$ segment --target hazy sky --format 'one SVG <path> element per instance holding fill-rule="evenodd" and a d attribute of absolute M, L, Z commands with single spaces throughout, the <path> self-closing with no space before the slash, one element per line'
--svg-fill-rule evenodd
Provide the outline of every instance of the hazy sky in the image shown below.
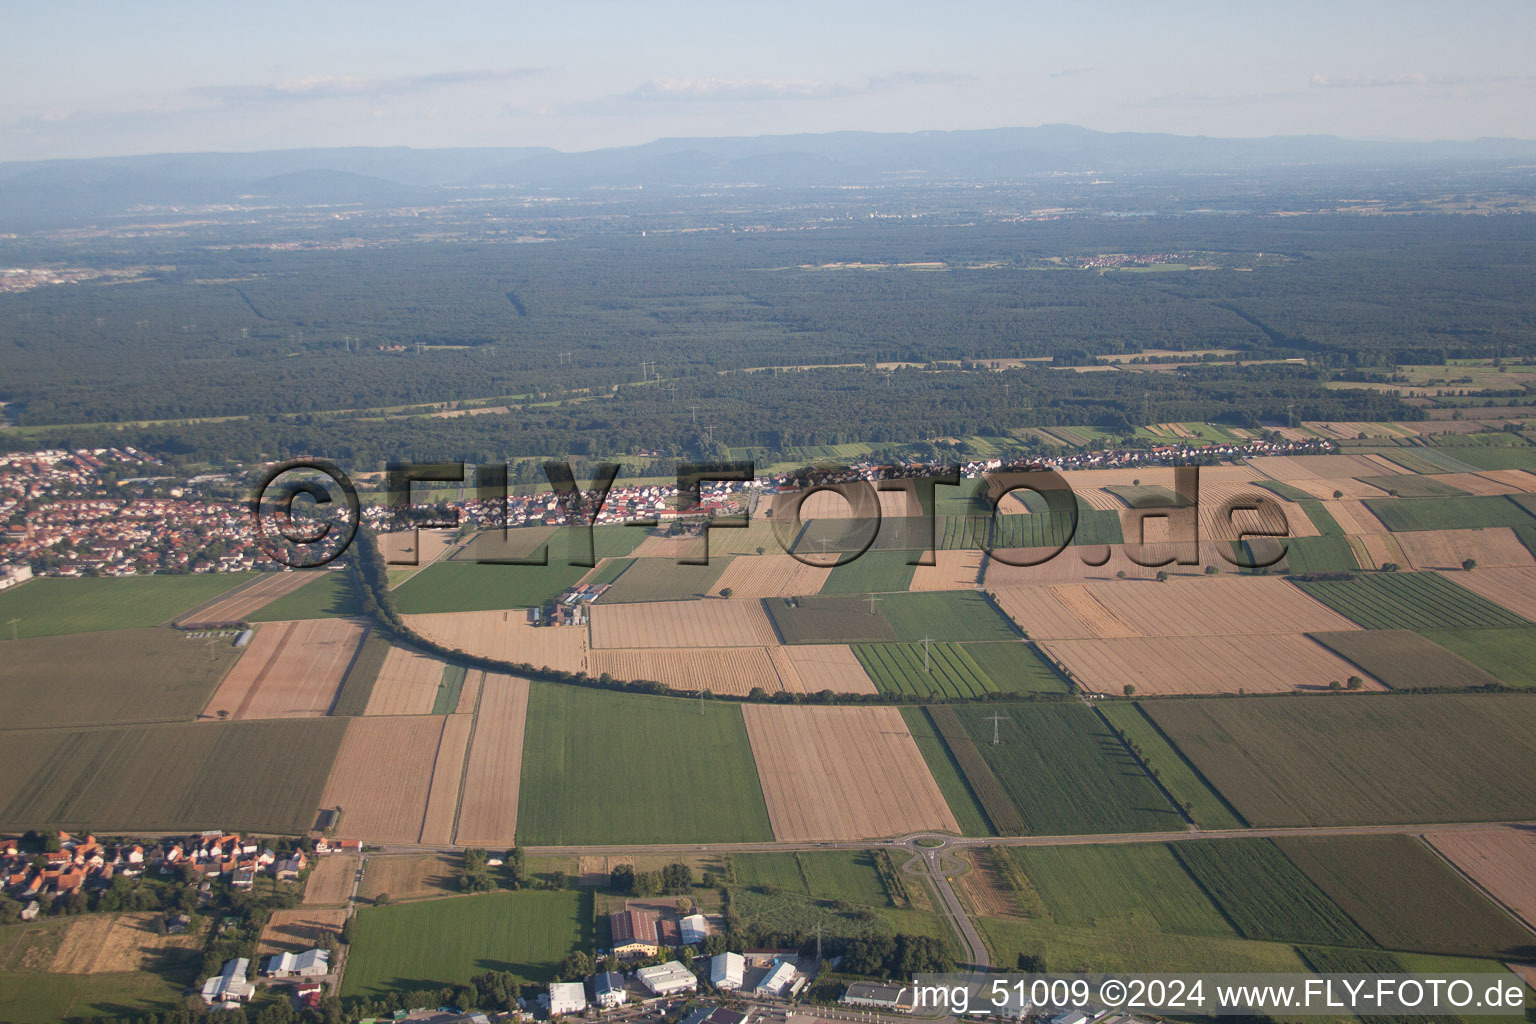
<path fill-rule="evenodd" d="M 1358 138 L 1466 139 L 1482 136 L 1536 137 L 1536 2 L 1384 3 L 1139 3 L 773 2 L 752 4 L 670 2 L 408 3 L 72 3 L 7 4 L 5 62 L 0 68 L 0 160 L 156 152 L 346 145 L 544 145 L 569 150 L 638 143 L 669 136 L 719 136 L 855 129 L 899 131 L 1071 123 L 1093 128 L 1233 136 L 1326 133 Z"/>

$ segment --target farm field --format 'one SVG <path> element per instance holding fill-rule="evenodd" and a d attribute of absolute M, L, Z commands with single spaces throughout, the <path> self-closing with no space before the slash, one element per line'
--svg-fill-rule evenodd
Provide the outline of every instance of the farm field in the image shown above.
<path fill-rule="evenodd" d="M 1000 553 L 1017 564 L 1011 564 L 989 556 L 984 566 L 980 584 L 988 589 L 1039 586 L 1117 580 L 1123 571 L 1127 580 L 1154 580 L 1158 569 L 1139 565 L 1128 557 L 1128 552 L 1136 549 L 1127 545 L 1116 545 L 1105 548 L 1070 548 L 1053 555 L 1054 548 L 1017 549 Z M 1208 544 L 1201 547 L 1201 561 L 1209 563 L 1215 559 L 1214 546 Z M 1108 558 L 1102 565 L 1089 565 L 1084 558 L 1101 559 L 1107 552 Z M 1186 571 L 1194 572 L 1198 569 L 1168 566 L 1170 572 Z"/>
<path fill-rule="evenodd" d="M 487 674 L 483 682 L 464 776 L 455 843 L 492 848 L 510 846 L 515 842 L 529 689 L 528 680 L 497 674 Z"/>
<path fill-rule="evenodd" d="M 9 732 L 0 751 L 0 770 L 16 782 L 0 815 L 10 828 L 20 829 L 88 823 L 97 830 L 145 833 L 227 828 L 295 835 L 313 826 L 325 780 L 347 724 L 345 720 L 323 718 L 272 721 L 183 723 L 84 730 Z"/>
<path fill-rule="evenodd" d="M 282 909 L 274 911 L 260 934 L 257 950 L 258 957 L 267 957 L 286 951 L 299 952 L 315 947 L 323 935 L 328 933 L 337 940 L 347 916 L 346 908 L 321 909 L 312 908 Z"/>
<path fill-rule="evenodd" d="M 1248 467 L 1276 480 L 1291 481 L 1338 477 L 1357 477 L 1401 473 L 1402 469 L 1383 457 L 1375 455 L 1336 454 L 1330 455 L 1266 456 L 1246 460 Z"/>
<path fill-rule="evenodd" d="M 1031 639 L 1066 640 L 1123 637 L 1227 636 L 1350 629 L 1352 622 L 1314 600 L 1282 578 L 1224 576 L 1172 579 L 1165 583 L 1127 583 L 1123 581 L 998 590 L 995 595 L 998 604 Z"/>
<path fill-rule="evenodd" d="M 897 641 L 897 634 L 880 609 L 888 594 L 873 602 L 851 596 L 766 599 L 762 605 L 785 644 L 830 644 L 860 642 Z"/>
<path fill-rule="evenodd" d="M 1457 694 L 1250 700 L 1159 701 L 1142 704 L 1144 710 L 1204 777 L 1255 827 L 1527 819 L 1536 793 L 1536 708 L 1521 694 Z M 1453 774 L 1444 770 L 1451 762 L 1458 766 Z"/>
<path fill-rule="evenodd" d="M 715 590 L 717 581 L 735 559 L 728 556 L 720 557 L 711 556 L 707 565 L 682 564 L 671 558 L 637 558 L 617 579 L 598 601 L 603 604 L 678 601 L 705 596 Z"/>
<path fill-rule="evenodd" d="M 741 707 L 775 838 L 781 841 L 874 838 L 930 829 L 959 833 L 959 828 L 897 708 L 832 708 L 749 705 Z"/>
<path fill-rule="evenodd" d="M 1506 686 L 1526 689 L 1536 687 L 1536 627 L 1498 629 L 1425 630 L 1421 633 L 1430 640 L 1491 675 Z"/>
<path fill-rule="evenodd" d="M 1484 529 L 1453 529 L 1433 531 L 1403 532 L 1394 535 L 1410 567 L 1418 569 L 1460 569 L 1465 560 L 1470 559 L 1482 567 L 1534 566 L 1536 561 L 1512 529 L 1495 527 Z"/>
<path fill-rule="evenodd" d="M 1043 901 L 1052 919 L 1058 924 L 1075 927 L 1091 927 L 1115 921 L 1166 933 L 1231 937 L 1238 935 L 1165 844 L 1125 845 L 1009 848 L 1005 855 L 1012 856 Z"/>
<path fill-rule="evenodd" d="M 1410 498 L 1367 499 L 1363 504 L 1392 532 L 1501 527 L 1528 527 L 1533 525 L 1532 517 L 1526 510 L 1506 496 L 1486 496 L 1482 497 Z"/>
<path fill-rule="evenodd" d="M 832 571 L 829 567 L 808 565 L 796 558 L 786 554 L 767 554 L 759 556 L 741 556 L 729 559 L 723 571 L 708 592 L 712 596 L 721 596 L 722 591 L 729 589 L 733 599 L 762 598 L 816 594 L 821 589 Z"/>
<path fill-rule="evenodd" d="M 1441 574 L 1429 572 L 1413 573 L 1373 573 L 1358 575 L 1347 581 L 1299 582 L 1295 585 L 1308 595 L 1336 610 L 1366 629 L 1419 629 L 1524 626 L 1531 623 Z M 1308 628 L 1308 632 L 1323 632 L 1339 628 L 1319 625 Z"/>
<path fill-rule="evenodd" d="M 395 603 L 401 614 L 441 613 L 536 607 L 547 604 L 573 585 L 588 571 L 586 567 L 569 565 L 565 557 L 551 551 L 548 566 L 485 564 L 456 560 L 440 561 L 418 572 L 394 591 Z"/>
<path fill-rule="evenodd" d="M 355 656 L 342 681 L 331 710 L 333 716 L 351 716 L 363 714 L 371 697 L 373 687 L 391 647 L 389 640 L 379 631 L 369 627 Z"/>
<path fill-rule="evenodd" d="M 335 617 L 362 617 L 365 613 L 348 573 L 340 570 L 314 571 L 319 580 L 275 599 L 246 615 L 246 619 L 253 623 Z"/>
<path fill-rule="evenodd" d="M 269 603 L 321 578 L 321 573 L 298 571 L 284 571 L 247 574 L 252 577 L 250 582 L 196 608 L 190 609 L 178 617 L 178 622 L 184 627 L 200 623 L 219 624 L 243 621 Z"/>
<path fill-rule="evenodd" d="M 772 647 L 768 652 L 778 672 L 782 687 L 793 692 L 816 693 L 825 690 L 852 693 L 877 693 L 878 689 L 849 645 L 843 644 L 819 644 Z"/>
<path fill-rule="evenodd" d="M 1378 944 L 1387 949 L 1489 956 L 1527 956 L 1536 951 L 1536 937 L 1461 877 L 1417 837 L 1402 835 L 1334 837 L 1325 839 L 1291 838 L 1276 840 L 1277 847 Z"/>
<path fill-rule="evenodd" d="M 1486 892 L 1532 927 L 1536 927 L 1536 833 L 1525 827 L 1509 826 L 1472 831 L 1432 832 L 1424 836 L 1427 842 Z"/>
<path fill-rule="evenodd" d="M 696 692 L 705 689 L 716 694 L 745 696 L 758 687 L 769 694 L 796 688 L 782 684 L 780 674 L 768 649 L 757 647 L 736 647 L 718 648 L 687 647 L 683 648 L 601 649 L 591 653 L 591 672 L 595 675 L 607 674 L 617 679 L 656 681 L 679 690 Z"/>
<path fill-rule="evenodd" d="M 591 644 L 593 648 L 646 648 L 705 647 L 763 647 L 778 643 L 772 624 L 759 601 L 708 599 L 696 601 L 680 601 L 617 605 L 593 604 L 590 613 Z"/>
<path fill-rule="evenodd" d="M 16 618 L 16 637 L 22 638 L 157 626 L 252 579 L 249 573 L 222 574 L 156 575 L 110 578 L 37 578 L 0 592 L 0 623 Z"/>
<path fill-rule="evenodd" d="M 1041 655 L 1034 645 L 1020 640 L 1005 642 L 967 643 L 963 649 L 1002 692 L 1020 693 L 1068 692 L 1070 688 L 1066 682 Z"/>
<path fill-rule="evenodd" d="M 457 531 L 450 529 L 410 529 L 377 534 L 377 542 L 386 564 L 389 568 L 402 567 L 410 569 L 424 568 L 448 553 L 456 543 Z"/>
<path fill-rule="evenodd" d="M 443 740 L 449 718 L 440 716 L 413 716 L 409 717 L 359 717 L 348 720 L 346 734 L 326 785 L 320 806 L 342 810 L 336 830 L 337 837 L 379 843 L 416 843 L 422 841 L 423 823 L 440 749 L 452 756 Z M 458 739 L 461 764 L 463 741 Z"/>
<path fill-rule="evenodd" d="M 431 773 L 425 812 L 420 832 L 420 842 L 429 845 L 445 845 L 453 842 L 466 754 L 474 718 L 467 714 L 449 714 L 442 717 L 442 730 Z"/>
<path fill-rule="evenodd" d="M 1232 542 L 1249 533 L 1280 534 L 1298 538 L 1316 537 L 1320 533 L 1318 526 L 1302 505 L 1291 501 L 1276 501 L 1274 496 L 1250 484 L 1220 484 L 1206 485 L 1202 482 L 1199 509 L 1201 539 Z M 1122 526 L 1127 538 L 1134 537 L 1130 527 Z M 1122 522 L 1128 517 L 1123 512 Z"/>
<path fill-rule="evenodd" d="M 1536 622 L 1536 568 L 1478 568 L 1468 572 L 1456 573 L 1456 583 L 1528 620 Z"/>
<path fill-rule="evenodd" d="M 1158 730 L 1136 702 L 1104 702 L 1097 708 L 1149 769 L 1157 772 L 1158 781 L 1186 811 L 1192 820 L 1204 829 L 1242 828 L 1245 824 Z"/>
<path fill-rule="evenodd" d="M 515 610 L 494 610 L 488 611 L 403 616 L 406 624 L 424 638 L 467 653 L 509 662 L 572 672 L 585 672 L 588 668 L 588 642 L 586 629 L 571 627 L 537 627 L 529 624 L 525 613 Z"/>
<path fill-rule="evenodd" d="M 393 990 L 466 984 L 472 976 L 488 970 L 510 970 L 522 984 L 548 983 L 560 961 L 572 950 L 595 948 L 592 894 L 588 892 L 519 891 L 483 894 L 457 898 L 360 909 L 357 916 L 356 935 L 345 977 L 342 995 L 384 995 Z"/>
<path fill-rule="evenodd" d="M 530 691 L 517 816 L 518 843 L 534 845 L 749 841 L 769 839 L 772 835 L 740 708 L 734 704 L 628 694 L 535 682 Z M 687 744 L 688 755 L 711 768 L 683 786 L 660 780 L 654 785 L 618 788 L 613 781 L 632 776 L 637 766 L 674 763 L 665 736 Z"/>
<path fill-rule="evenodd" d="M 325 906 L 345 903 L 352 891 L 354 877 L 360 862 L 358 855 L 332 853 L 318 859 L 306 881 L 303 904 Z"/>
<path fill-rule="evenodd" d="M 824 595 L 858 595 L 906 591 L 914 578 L 915 566 L 908 563 L 918 555 L 915 550 L 868 550 L 852 561 L 835 567 L 830 570 L 819 592 Z"/>
<path fill-rule="evenodd" d="M 1289 493 L 1285 490 L 1277 490 L 1285 497 L 1300 501 L 1304 495 L 1319 499 L 1332 499 L 1337 491 L 1343 499 L 1352 500 L 1387 497 L 1387 492 L 1380 487 L 1358 478 L 1344 477 L 1318 478 L 1292 480 L 1287 483 L 1277 483 L 1278 487 L 1302 493 L 1298 494 Z"/>
<path fill-rule="evenodd" d="M 1413 498 L 1469 496 L 1469 492 L 1444 480 L 1441 476 L 1422 474 L 1397 474 L 1389 476 L 1363 476 L 1359 478 L 1361 482 L 1378 488 L 1391 497 Z M 1499 489 L 1490 482 L 1485 482 L 1496 489 L 1491 490 L 1481 489 L 1483 493 L 1500 494 L 1505 493 L 1510 489 Z"/>
<path fill-rule="evenodd" d="M 368 627 L 349 619 L 310 619 L 288 622 L 272 622 L 261 625 L 233 668 L 227 673 L 209 701 L 203 717 L 232 719 L 314 717 L 327 715 Z"/>
<path fill-rule="evenodd" d="M 921 707 L 906 706 L 899 709 L 907 726 L 933 777 L 961 829 L 962 834 L 968 836 L 990 835 L 995 831 L 983 806 L 972 791 L 958 762 L 939 733 L 927 710 Z"/>
<path fill-rule="evenodd" d="M 1231 839 L 1214 841 L 1195 841 L 1170 844 L 1175 856 L 1245 938 L 1364 947 L 1372 944 L 1358 926 L 1267 839 Z"/>
<path fill-rule="evenodd" d="M 1014 642 L 967 644 L 941 643 L 928 645 L 926 670 L 923 644 L 856 644 L 852 650 L 882 692 L 925 696 L 974 697 L 993 692 L 1065 692 L 1065 685 L 1029 644 Z"/>
<path fill-rule="evenodd" d="M 1069 678 L 1085 691 L 1118 695 L 1129 681 L 1138 695 L 1277 693 L 1299 690 L 1327 690 L 1333 681 L 1342 685 L 1352 676 L 1361 676 L 1365 690 L 1385 689 L 1377 679 L 1304 634 L 1261 633 L 1242 636 L 1153 636 L 1121 638 L 1041 641 L 1043 651 L 1062 665 Z"/>
<path fill-rule="evenodd" d="M 436 853 L 437 854 L 373 855 L 367 859 L 360 895 L 361 899 L 374 901 L 383 893 L 395 901 L 435 898 L 458 892 L 458 872 L 462 865 L 462 858 L 456 854 Z"/>
<path fill-rule="evenodd" d="M 1076 703 L 1038 703 L 1006 706 L 955 705 L 933 711 L 952 712 L 1018 812 L 1025 833 L 1077 834 L 1158 830 L 1183 827 L 1183 821 L 1116 736 L 1090 709 Z M 950 745 L 975 791 L 981 788 L 965 757 Z M 1005 830 L 987 799 L 981 799 L 996 827 Z M 994 725 L 1001 742 L 993 745 Z M 993 713 L 1002 716 L 996 724 L 990 719 Z"/>
<path fill-rule="evenodd" d="M 935 640 L 961 642 L 1016 641 L 1020 635 L 983 594 L 971 591 L 886 594 L 877 604 L 898 639 L 907 642 L 920 642 L 926 635 Z"/>
<path fill-rule="evenodd" d="M 141 628 L 3 641 L 4 658 L 0 658 L 0 704 L 6 708 L 2 729 L 20 729 L 50 726 L 81 726 L 162 720 L 191 720 L 201 711 L 214 687 L 241 653 L 233 648 L 231 635 L 197 640 L 171 629 Z"/>
<path fill-rule="evenodd" d="M 1314 639 L 1393 689 L 1454 687 L 1481 687 L 1498 684 L 1499 680 L 1431 639 L 1409 630 L 1357 630 L 1344 632 L 1312 634 Z"/>
<path fill-rule="evenodd" d="M 557 528 L 552 526 L 536 525 L 530 526 L 512 527 L 506 530 L 492 529 L 479 531 L 470 536 L 462 546 L 449 557 L 454 561 L 478 561 L 482 559 L 523 560 L 535 557 L 557 533 Z M 550 550 L 551 560 L 555 560 L 565 550 L 561 544 L 561 551 Z"/>
<path fill-rule="evenodd" d="M 365 713 L 372 715 L 421 715 L 430 714 L 447 665 L 431 656 L 413 649 L 391 645 L 376 677 Z"/>
<path fill-rule="evenodd" d="M 820 899 L 841 900 L 868 906 L 889 907 L 891 903 L 874 863 L 872 851 L 837 851 L 833 852 L 794 852 L 732 855 L 737 884 L 751 886 L 767 885 Z"/>
<path fill-rule="evenodd" d="M 934 566 L 915 566 L 909 589 L 913 592 L 956 590 L 966 590 L 974 588 L 978 582 L 985 557 L 982 552 L 970 550 L 937 550 L 932 553 Z"/>
<path fill-rule="evenodd" d="M 1286 553 L 1282 562 L 1276 565 L 1275 570 L 1283 569 L 1293 574 L 1354 571 L 1360 568 L 1349 539 L 1342 536 L 1319 536 L 1306 538 L 1293 538 L 1285 541 Z M 1254 557 L 1253 544 L 1247 544 L 1252 565 L 1262 560 Z"/>
<path fill-rule="evenodd" d="M 977 923 L 999 963 L 1015 963 L 1018 955 L 1046 951 L 1051 972 L 1204 972 L 1305 973 L 1307 969 L 1291 944 L 1205 936 L 1173 935 L 1150 928 L 1139 922 L 1129 926 L 1113 920 L 1091 927 L 1066 927 L 1043 918 L 1029 919 L 982 917 Z"/>

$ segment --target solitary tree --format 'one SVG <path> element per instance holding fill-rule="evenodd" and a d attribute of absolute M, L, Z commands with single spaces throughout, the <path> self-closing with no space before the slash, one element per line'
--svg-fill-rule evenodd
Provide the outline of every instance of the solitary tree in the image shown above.
<path fill-rule="evenodd" d="M 1363 678 L 1357 675 L 1351 675 L 1347 681 L 1347 688 L 1351 690 L 1358 690 L 1363 688 Z"/>
<path fill-rule="evenodd" d="M 1344 688 L 1339 681 L 1335 680 L 1329 683 L 1329 689 L 1332 691 L 1340 691 Z"/>
<path fill-rule="evenodd" d="M 1462 562 L 1462 569 L 1468 571 L 1475 569 L 1477 564 L 1475 559 L 1469 557 Z"/>
<path fill-rule="evenodd" d="M 1164 570 L 1159 570 L 1156 575 L 1157 582 L 1166 582 L 1169 578 L 1168 572 Z"/>
<path fill-rule="evenodd" d="M 1135 685 L 1130 683 L 1126 683 L 1123 688 L 1123 694 L 1127 697 L 1133 696 L 1137 689 Z"/>
<path fill-rule="evenodd" d="M 380 892 L 374 899 L 374 904 L 377 906 L 386 906 L 390 901 L 390 897 L 388 893 Z"/>
<path fill-rule="evenodd" d="M 728 599 L 732 597 L 734 592 L 732 587 L 723 587 L 720 592 L 720 597 Z"/>

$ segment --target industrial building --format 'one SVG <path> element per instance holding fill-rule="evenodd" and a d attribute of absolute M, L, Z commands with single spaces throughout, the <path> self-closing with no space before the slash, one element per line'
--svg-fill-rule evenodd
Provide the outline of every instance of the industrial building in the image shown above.
<path fill-rule="evenodd" d="M 254 995 L 255 987 L 246 977 L 250 966 L 249 960 L 245 958 L 236 958 L 226 962 L 219 974 L 207 979 L 201 993 L 203 1000 L 210 1006 L 229 1003 L 249 1002 Z"/>
<path fill-rule="evenodd" d="M 710 959 L 710 982 L 713 987 L 722 991 L 732 991 L 740 989 L 744 981 L 745 969 L 745 958 L 740 954 L 732 952 L 724 952 Z"/>
<path fill-rule="evenodd" d="M 635 972 L 635 977 L 655 996 L 667 996 L 681 992 L 697 990 L 697 977 L 680 962 L 675 960 L 656 966 L 641 968 Z"/>
<path fill-rule="evenodd" d="M 651 956 L 656 954 L 660 949 L 657 926 L 659 915 L 653 911 L 641 910 L 626 910 L 609 915 L 611 943 L 614 954 L 620 957 Z"/>
<path fill-rule="evenodd" d="M 299 954 L 285 952 L 268 958 L 262 970 L 263 975 L 270 977 L 319 977 L 329 974 L 328 951 L 321 949 L 311 949 Z"/>
<path fill-rule="evenodd" d="M 549 1012 L 552 1017 L 583 1012 L 588 1006 L 583 983 L 578 982 L 557 983 L 549 985 Z"/>
<path fill-rule="evenodd" d="M 680 922 L 681 940 L 684 946 L 697 946 L 703 943 L 709 932 L 708 921 L 704 915 L 696 913 L 682 918 Z"/>
<path fill-rule="evenodd" d="M 614 1008 L 627 1002 L 627 993 L 624 978 L 620 973 L 610 971 L 597 974 L 593 979 L 593 994 L 596 1005 L 603 1008 Z"/>

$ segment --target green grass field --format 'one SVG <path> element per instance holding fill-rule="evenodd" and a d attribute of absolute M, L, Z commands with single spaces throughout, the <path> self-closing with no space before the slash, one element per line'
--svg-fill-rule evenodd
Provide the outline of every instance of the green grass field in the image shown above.
<path fill-rule="evenodd" d="M 731 556 L 710 557 L 707 565 L 680 564 L 673 558 L 638 558 L 620 575 L 600 600 L 605 604 L 684 600 L 706 596 L 730 563 Z"/>
<path fill-rule="evenodd" d="M 731 906 L 744 927 L 772 935 L 807 934 L 819 924 L 824 938 L 850 938 L 874 935 L 922 935 L 938 939 L 956 956 L 954 933 L 938 914 L 922 911 L 875 907 L 872 912 L 866 907 L 837 908 L 834 900 L 804 895 L 786 888 L 773 893 L 763 893 L 742 885 L 732 887 Z"/>
<path fill-rule="evenodd" d="M 1435 694 L 1247 699 L 1238 698 L 1145 702 L 1145 711 L 1188 759 L 1250 823 L 1258 827 L 1528 819 L 1536 802 L 1536 704 L 1522 694 Z"/>
<path fill-rule="evenodd" d="M 1506 686 L 1521 688 L 1536 688 L 1536 627 L 1519 628 L 1442 630 L 1422 630 L 1424 636 L 1495 677 Z"/>
<path fill-rule="evenodd" d="M 593 584 L 613 584 L 636 560 L 632 558 L 611 558 L 593 572 L 586 582 Z"/>
<path fill-rule="evenodd" d="M 1393 497 L 1412 498 L 1456 497 L 1468 496 L 1468 492 L 1437 479 L 1434 475 L 1412 474 L 1396 474 L 1392 475 L 1356 478 L 1362 482 L 1386 491 Z"/>
<path fill-rule="evenodd" d="M 46 1024 L 90 1018 L 124 1018 L 174 1010 L 181 1006 L 185 989 L 195 978 L 200 963 L 195 958 L 177 970 L 135 973 L 59 974 L 32 972 L 0 972 L 0 1018 L 10 1024 Z"/>
<path fill-rule="evenodd" d="M 1381 629 L 1316 633 L 1312 637 L 1393 689 L 1461 687 L 1479 687 L 1499 684 L 1499 679 L 1432 640 L 1410 630 Z"/>
<path fill-rule="evenodd" d="M 1329 512 L 1323 502 L 1314 499 L 1300 502 L 1303 509 L 1322 537 L 1344 537 L 1344 531 Z"/>
<path fill-rule="evenodd" d="M 920 642 L 925 635 L 934 640 L 962 642 L 1016 641 L 1021 635 L 1009 620 L 1000 613 L 985 596 L 975 591 L 960 590 L 885 595 L 877 605 L 899 639 L 908 642 Z"/>
<path fill-rule="evenodd" d="M 997 548 L 1058 547 L 1066 541 L 1071 524 L 1068 514 L 1044 511 L 1044 501 L 1040 499 L 1041 511 L 1024 514 L 997 515 L 992 535 L 993 546 Z M 1071 537 L 1071 544 L 1078 545 L 1121 544 L 1125 541 L 1118 512 L 1111 510 L 1102 511 L 1080 506 L 1077 526 Z"/>
<path fill-rule="evenodd" d="M 1143 972 L 1148 973 L 1199 972 L 1305 973 L 1306 969 L 1292 945 L 1280 943 L 1202 936 L 1171 935 L 1157 930 L 1140 921 L 1128 925 L 1114 920 L 1089 927 L 1064 927 L 1044 918 L 1034 920 L 981 918 L 977 922 L 999 964 L 1012 966 L 1020 954 L 1043 955 L 1051 972 Z"/>
<path fill-rule="evenodd" d="M 342 994 L 380 996 L 392 991 L 465 984 L 472 976 L 488 971 L 510 971 L 523 984 L 544 984 L 551 980 L 560 960 L 574 949 L 592 950 L 596 945 L 592 892 L 517 891 L 475 895 L 359 909 L 357 916 L 356 938 L 349 955 Z"/>
<path fill-rule="evenodd" d="M 252 579 L 253 573 L 158 575 L 111 578 L 38 578 L 0 592 L 0 638 L 10 638 L 14 627 L 17 638 L 60 635 L 105 630 L 133 629 L 159 625 Z"/>
<path fill-rule="evenodd" d="M 905 592 L 910 584 L 916 567 L 908 563 L 919 553 L 915 550 L 868 550 L 852 561 L 834 568 L 828 575 L 819 592 L 824 595 L 859 595 L 875 593 Z"/>
<path fill-rule="evenodd" d="M 977 836 L 992 834 L 993 830 L 989 824 L 985 811 L 966 781 L 963 772 L 946 744 L 937 731 L 926 710 L 920 707 L 902 707 L 901 712 L 910 732 L 964 835 Z"/>
<path fill-rule="evenodd" d="M 925 661 L 924 644 L 856 644 L 853 650 L 881 692 L 924 696 L 975 697 L 994 692 L 1065 692 L 1066 686 L 1028 643 L 1016 641 L 1011 643 L 958 644 L 941 642 L 928 645 Z"/>
<path fill-rule="evenodd" d="M 1299 502 L 1316 501 L 1315 497 L 1308 492 L 1284 482 L 1269 480 L 1255 480 L 1252 485 L 1270 491 L 1288 500 Z"/>
<path fill-rule="evenodd" d="M 1089 708 L 1075 703 L 1035 703 L 1001 708 L 959 704 L 943 710 L 953 711 L 1019 812 L 1025 832 L 1076 834 L 1179 829 L 1184 822 L 1116 736 Z M 1001 714 L 1004 720 L 996 723 L 1000 743 L 993 744 L 993 714 Z"/>
<path fill-rule="evenodd" d="M 869 600 L 849 596 L 837 597 L 767 598 L 763 603 L 785 643 L 841 643 L 897 641 L 899 637 L 881 609 L 886 598 L 877 599 L 872 606 Z"/>
<path fill-rule="evenodd" d="M 1236 839 L 1171 843 L 1174 854 L 1244 937 L 1289 942 L 1313 942 L 1325 944 L 1364 947 L 1372 945 L 1367 935 L 1267 839 Z"/>
<path fill-rule="evenodd" d="M 279 621 L 331 617 L 352 617 L 364 615 L 349 572 L 330 571 L 316 574 L 319 578 L 251 613 L 247 618 L 252 622 Z"/>
<path fill-rule="evenodd" d="M 518 842 L 538 845 L 749 841 L 773 838 L 740 708 L 735 705 L 629 694 L 534 682 L 530 697 L 519 800 Z M 685 746 L 689 761 L 708 770 L 686 772 L 652 770 L 678 763 L 668 750 Z"/>
<path fill-rule="evenodd" d="M 1416 837 L 1405 834 L 1317 838 L 1288 838 L 1277 840 L 1275 845 L 1378 944 L 1389 949 L 1526 959 L 1536 954 L 1536 936 L 1475 888 Z"/>
<path fill-rule="evenodd" d="M 146 628 L 0 641 L 0 703 L 6 710 L 0 730 L 55 726 L 79 727 L 133 722 L 188 721 L 198 716 L 219 680 L 239 656 L 230 635 L 195 639 L 176 630 Z"/>
<path fill-rule="evenodd" d="M 342 717 L 217 723 L 190 723 L 81 730 L 20 731 L 9 733 L 0 748 L 0 770 L 16 782 L 0 817 L 11 829 L 57 827 L 133 833 L 191 831 L 219 827 L 297 835 L 313 826 L 327 776 L 347 722 Z"/>
<path fill-rule="evenodd" d="M 1368 499 L 1363 502 L 1390 530 L 1397 532 L 1445 529 L 1530 526 L 1533 518 L 1519 504 L 1502 495 L 1444 498 L 1384 498 Z"/>
<path fill-rule="evenodd" d="M 1116 921 L 1169 933 L 1229 937 L 1238 935 L 1165 844 L 1013 848 L 1009 851 L 1034 886 L 1057 924 L 1076 927 L 1091 927 Z"/>
<path fill-rule="evenodd" d="M 1143 712 L 1139 703 L 1112 701 L 1097 705 L 1098 709 L 1129 744 L 1134 744 L 1135 751 L 1151 771 L 1155 772 L 1158 780 L 1187 811 L 1196 823 L 1207 829 L 1242 828 L 1245 824 L 1179 752 L 1173 748 Z"/>
<path fill-rule="evenodd" d="M 1359 575 L 1348 581 L 1296 582 L 1302 590 L 1367 629 L 1491 628 L 1532 625 L 1518 615 L 1434 572 L 1374 572 Z"/>
<path fill-rule="evenodd" d="M 982 549 L 990 546 L 991 517 L 983 515 L 951 515 L 944 517 L 941 525 L 939 547 L 946 550 L 965 549 Z"/>
<path fill-rule="evenodd" d="M 1064 693 L 1069 691 L 1068 683 L 1043 659 L 1034 645 L 1020 640 L 1006 642 L 966 643 L 963 649 L 991 680 L 999 691 L 1017 693 L 1053 692 Z"/>
<path fill-rule="evenodd" d="M 538 607 L 547 604 L 579 580 L 587 570 L 552 556 L 549 566 L 519 566 L 450 561 L 437 563 L 419 572 L 394 592 L 396 607 L 404 614 Z"/>
<path fill-rule="evenodd" d="M 891 903 L 874 863 L 874 855 L 872 851 L 795 852 L 733 855 L 738 885 L 769 886 L 822 899 L 841 900 L 868 906 L 889 907 Z"/>

